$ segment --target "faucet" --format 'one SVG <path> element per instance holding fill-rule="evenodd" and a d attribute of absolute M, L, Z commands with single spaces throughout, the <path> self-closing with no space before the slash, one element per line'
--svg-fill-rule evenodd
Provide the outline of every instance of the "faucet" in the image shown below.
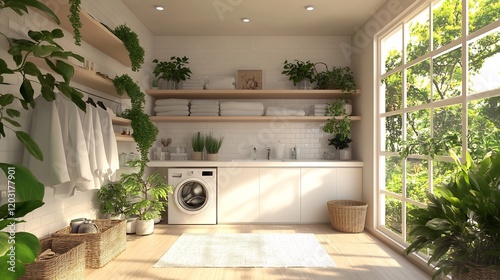
<path fill-rule="evenodd" d="M 255 147 L 253 147 L 253 160 L 256 160 L 257 158 L 257 148 Z"/>
<path fill-rule="evenodd" d="M 268 145 L 267 150 L 267 160 L 270 160 L 270 155 L 271 149 Z"/>

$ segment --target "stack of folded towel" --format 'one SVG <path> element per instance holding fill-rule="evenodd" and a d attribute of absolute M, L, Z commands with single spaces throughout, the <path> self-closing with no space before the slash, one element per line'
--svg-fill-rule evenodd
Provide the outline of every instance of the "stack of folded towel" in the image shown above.
<path fill-rule="evenodd" d="M 218 100 L 195 100 L 191 101 L 190 115 L 193 116 L 218 116 L 219 114 L 219 104 Z"/>
<path fill-rule="evenodd" d="M 183 86 L 182 88 L 186 90 L 203 90 L 205 82 L 202 80 L 192 80 L 192 79 L 183 82 Z"/>
<path fill-rule="evenodd" d="M 294 107 L 268 107 L 266 111 L 266 115 L 269 116 L 305 116 L 305 112 L 302 108 Z"/>
<path fill-rule="evenodd" d="M 262 116 L 264 112 L 264 108 L 263 103 L 259 102 L 220 102 L 220 115 L 223 116 Z"/>
<path fill-rule="evenodd" d="M 154 110 L 157 116 L 189 116 L 189 100 L 185 99 L 161 99 L 155 101 L 155 105 Z"/>
<path fill-rule="evenodd" d="M 230 89 L 235 89 L 235 78 L 232 76 L 220 76 L 218 77 L 209 77 L 207 82 L 205 86 L 207 90 L 220 89 L 224 90 L 225 89 L 232 90 Z"/>
<path fill-rule="evenodd" d="M 311 110 L 310 115 L 317 116 L 325 116 L 325 110 L 327 106 L 327 104 L 316 104 L 311 106 Z"/>

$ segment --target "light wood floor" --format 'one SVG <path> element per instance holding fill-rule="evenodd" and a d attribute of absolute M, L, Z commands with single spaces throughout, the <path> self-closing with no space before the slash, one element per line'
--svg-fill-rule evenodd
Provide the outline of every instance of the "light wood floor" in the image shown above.
<path fill-rule="evenodd" d="M 157 224 L 153 235 L 140 237 L 135 235 L 127 235 L 127 249 L 121 255 L 101 269 L 86 269 L 85 279 L 105 279 L 109 280 L 120 279 L 184 279 L 207 280 L 219 279 L 240 280 L 261 279 L 265 280 L 282 279 L 291 280 L 300 279 L 385 280 L 427 280 L 431 278 L 428 274 L 394 251 L 367 233 L 355 234 L 340 233 L 332 230 L 328 224 L 312 225 L 169 225 Z M 153 266 L 182 233 L 313 233 L 335 262 L 336 268 L 153 268 Z"/>

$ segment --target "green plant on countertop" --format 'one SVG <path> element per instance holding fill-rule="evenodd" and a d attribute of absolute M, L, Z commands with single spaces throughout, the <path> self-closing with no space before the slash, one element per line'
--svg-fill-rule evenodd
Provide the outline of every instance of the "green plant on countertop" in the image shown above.
<path fill-rule="evenodd" d="M 39 83 L 38 91 L 47 102 L 54 101 L 59 91 L 71 99 L 80 109 L 85 110 L 85 103 L 82 99 L 83 95 L 69 85 L 75 69 L 63 60 L 72 57 L 83 62 L 83 58 L 71 52 L 66 51 L 56 43 L 56 39 L 64 37 L 61 29 L 55 29 L 51 31 L 29 31 L 27 37 L 22 39 L 8 38 L 5 34 L 0 33 L 7 40 L 8 48 L 0 57 L 0 84 L 7 85 L 6 78 L 10 77 L 22 79 L 18 94 L 0 92 L 0 139 L 6 137 L 8 131 L 13 132 L 29 154 L 37 160 L 43 160 L 43 154 L 39 147 L 27 133 L 20 129 L 21 125 L 17 120 L 21 115 L 20 107 L 27 111 L 34 107 L 35 90 L 32 84 Z M 21 165 L 0 162 L 0 168 L 4 172 L 7 179 L 7 204 L 0 205 L 0 231 L 0 255 L 0 278 L 4 280 L 17 279 L 25 274 L 25 265 L 34 262 L 40 249 L 39 239 L 31 233 L 16 231 L 16 224 L 24 222 L 22 218 L 34 210 L 44 205 L 43 201 L 45 188 L 32 173 L 29 169 Z M 21 16 L 28 13 L 30 7 L 45 13 L 51 17 L 59 25 L 59 20 L 53 11 L 40 1 L 34 0 L 2 0 L 0 10 L 9 8 Z M 28 61 L 28 57 L 37 57 L 45 63 L 55 72 L 61 75 L 63 79 L 58 81 L 51 73 L 44 74 L 34 63 Z M 10 55 L 16 67 L 10 67 L 4 59 Z"/>
<path fill-rule="evenodd" d="M 325 116 L 333 117 L 328 119 L 326 124 L 323 126 L 322 130 L 326 133 L 333 134 L 333 138 L 329 139 L 329 145 L 333 145 L 337 149 L 346 149 L 352 141 L 350 137 L 351 131 L 351 122 L 350 118 L 346 113 L 343 99 L 338 99 L 326 106 L 325 112 Z M 343 118 L 337 119 L 338 116 L 343 116 Z"/>
<path fill-rule="evenodd" d="M 83 26 L 80 19 L 80 9 L 81 1 L 79 0 L 69 0 L 70 6 L 70 13 L 68 16 L 70 22 L 73 28 L 73 36 L 75 41 L 75 45 L 81 46 L 81 35 L 80 30 Z"/>
<path fill-rule="evenodd" d="M 314 65 L 321 64 L 325 66 L 326 70 L 318 73 L 315 68 L 316 75 L 315 76 L 315 80 L 317 84 L 316 89 L 339 89 L 345 92 L 354 92 L 356 89 L 356 85 L 354 79 L 353 73 L 348 66 L 342 67 L 332 67 L 332 70 L 329 70 L 327 65 L 323 62 L 319 62 Z"/>
<path fill-rule="evenodd" d="M 205 147 L 205 137 L 199 132 L 196 133 L 198 134 L 193 135 L 191 142 L 192 143 L 192 147 L 194 152 L 203 152 L 203 151 Z"/>
<path fill-rule="evenodd" d="M 166 81 L 173 81 L 178 83 L 186 80 L 191 77 L 192 73 L 190 69 L 191 68 L 184 66 L 189 63 L 188 60 L 190 59 L 185 56 L 181 58 L 182 57 L 171 56 L 170 61 L 164 62 L 166 61 L 159 61 L 158 59 L 154 59 L 152 62 L 156 64 L 153 72 L 156 78 L 162 79 Z"/>
<path fill-rule="evenodd" d="M 123 24 L 116 27 L 113 32 L 124 44 L 126 48 L 129 53 L 129 57 L 131 61 L 132 65 L 132 70 L 136 72 L 140 70 L 142 65 L 144 62 L 144 58 L 145 52 L 140 43 L 138 35 L 127 26 Z"/>
<path fill-rule="evenodd" d="M 314 63 L 309 61 L 303 62 L 304 61 L 295 60 L 294 59 L 295 63 L 289 62 L 286 59 L 284 62 L 282 74 L 288 75 L 290 81 L 292 81 L 295 86 L 304 80 L 309 80 L 312 84 L 314 81 Z"/>
<path fill-rule="evenodd" d="M 208 154 L 217 154 L 220 149 L 223 142 L 223 137 L 218 138 L 214 137 L 212 132 L 210 132 L 205 138 L 205 147 Z"/>
<path fill-rule="evenodd" d="M 435 194 L 426 194 L 429 201 L 426 208 L 413 209 L 409 212 L 411 227 L 409 234 L 415 240 L 404 250 L 407 254 L 427 248 L 432 250 L 427 264 L 434 264 L 438 268 L 433 275 L 432 279 L 439 279 L 443 275 L 453 274 L 453 279 L 480 279 L 474 274 L 477 269 L 490 269 L 497 278 L 500 274 L 500 154 L 494 154 L 486 157 L 475 165 L 467 152 L 465 164 L 461 164 L 457 154 L 450 152 L 457 165 L 455 176 L 446 185 L 435 188 Z"/>
<path fill-rule="evenodd" d="M 98 192 L 99 212 L 102 214 L 108 214 L 112 216 L 119 215 L 125 213 L 130 206 L 128 199 L 128 195 L 127 191 L 120 182 L 111 182 L 106 185 L 101 187 Z"/>

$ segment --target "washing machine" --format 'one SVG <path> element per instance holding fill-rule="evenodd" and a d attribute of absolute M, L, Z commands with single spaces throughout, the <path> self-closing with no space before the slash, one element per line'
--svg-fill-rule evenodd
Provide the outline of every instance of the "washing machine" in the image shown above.
<path fill-rule="evenodd" d="M 168 213 L 168 224 L 217 224 L 217 168 L 172 168 L 168 170 L 168 182 L 173 188 L 173 193 L 169 194 Z"/>

